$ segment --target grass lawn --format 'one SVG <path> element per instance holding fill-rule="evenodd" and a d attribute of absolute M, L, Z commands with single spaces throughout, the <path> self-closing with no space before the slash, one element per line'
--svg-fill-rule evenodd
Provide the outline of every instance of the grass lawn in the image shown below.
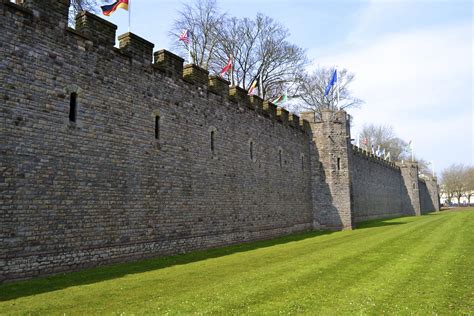
<path fill-rule="evenodd" d="M 446 211 L 419 217 L 408 217 L 382 221 L 367 222 L 355 230 L 330 233 L 310 233 L 177 256 L 93 269 L 81 272 L 0 286 L 0 314 L 38 314 L 43 315 L 82 314 L 199 314 L 203 313 L 230 314 L 294 314 L 298 313 L 307 314 L 474 314 L 474 208 L 458 211 Z"/>

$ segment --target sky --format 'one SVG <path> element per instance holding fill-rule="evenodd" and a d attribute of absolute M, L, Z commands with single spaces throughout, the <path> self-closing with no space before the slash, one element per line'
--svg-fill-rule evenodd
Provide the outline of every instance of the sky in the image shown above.
<path fill-rule="evenodd" d="M 474 56 L 473 47 L 474 41 L 473 2 L 466 0 L 429 1 L 425 0 L 380 0 L 376 1 L 320 0 L 217 0 L 221 11 L 237 17 L 253 17 L 260 12 L 275 19 L 288 28 L 291 34 L 290 41 L 305 49 L 311 61 L 310 67 L 333 67 L 346 68 L 356 76 L 350 88 L 354 96 L 364 101 L 360 108 L 347 110 L 353 116 L 352 133 L 353 139 L 365 124 L 392 126 L 397 136 L 407 141 L 412 141 L 415 155 L 433 163 L 434 169 L 437 174 L 452 164 L 474 165 L 474 112 L 473 93 Z M 131 31 L 155 44 L 155 50 L 164 49 L 173 50 L 174 39 L 169 36 L 172 26 L 182 5 L 190 1 L 131 0 Z M 128 13 L 120 9 L 107 19 L 118 25 L 117 35 L 128 31 Z"/>

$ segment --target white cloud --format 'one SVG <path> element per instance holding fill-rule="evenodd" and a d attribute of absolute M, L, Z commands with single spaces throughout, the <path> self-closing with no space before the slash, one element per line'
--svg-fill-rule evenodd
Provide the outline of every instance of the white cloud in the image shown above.
<path fill-rule="evenodd" d="M 406 140 L 413 139 L 415 143 L 424 144 L 418 153 L 425 159 L 441 160 L 437 165 L 442 168 L 454 162 L 463 162 L 467 164 L 474 164 L 472 115 L 473 107 L 473 93 L 472 80 L 473 74 L 472 53 L 473 36 L 470 23 L 439 26 L 409 32 L 393 33 L 376 39 L 360 41 L 365 44 L 355 48 L 350 46 L 340 54 L 318 58 L 318 64 L 328 66 L 336 64 L 349 69 L 357 75 L 352 87 L 355 95 L 367 102 L 359 109 L 350 111 L 355 117 L 356 131 L 365 123 L 371 123 L 394 126 L 398 135 Z M 455 151 L 443 150 L 447 147 L 456 147 Z M 368 26 L 363 25 L 359 30 Z M 460 155 L 451 155 L 456 152 Z"/>

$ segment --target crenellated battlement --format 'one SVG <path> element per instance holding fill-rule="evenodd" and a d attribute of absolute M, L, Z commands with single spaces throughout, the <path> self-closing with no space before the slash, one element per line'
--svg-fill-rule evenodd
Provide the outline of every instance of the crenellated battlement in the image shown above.
<path fill-rule="evenodd" d="M 154 44 L 133 33 L 129 32 L 118 36 L 120 58 L 127 55 L 132 61 L 131 67 L 140 66 L 147 66 L 166 76 L 176 79 L 181 79 L 189 83 L 206 89 L 212 93 L 227 97 L 231 101 L 236 102 L 246 108 L 254 111 L 290 127 L 296 128 L 305 131 L 303 121 L 296 114 L 290 113 L 285 108 L 277 107 L 269 101 L 261 99 L 257 96 L 249 96 L 248 91 L 237 86 L 230 86 L 228 81 L 216 75 L 209 76 L 208 71 L 194 64 L 183 65 L 184 59 L 166 50 L 160 50 L 153 53 Z M 76 16 L 76 24 L 74 32 L 68 33 L 73 36 L 78 35 L 90 41 L 98 48 L 94 53 L 105 54 L 109 58 L 111 52 L 115 51 L 114 47 L 116 40 L 116 25 L 92 13 L 83 11 Z M 64 8 L 70 3 L 66 0 L 59 1 L 41 0 L 17 0 L 17 5 L 9 1 L 2 0 L 10 9 L 33 15 L 38 12 L 35 16 L 40 20 L 44 20 L 55 25 L 61 20 L 65 31 L 68 15 Z M 51 6 L 51 11 L 45 9 L 45 5 Z M 108 48 L 110 52 L 105 52 L 103 48 Z"/>
<path fill-rule="evenodd" d="M 388 167 L 399 170 L 400 168 L 394 162 L 390 162 L 382 158 L 377 156 L 362 148 L 352 144 L 351 149 L 353 154 L 356 155 L 363 157 L 374 162 L 382 165 Z"/>
<path fill-rule="evenodd" d="M 83 35 L 92 40 L 96 44 L 111 48 L 115 46 L 116 34 L 117 27 L 116 25 L 105 20 L 95 15 L 85 11 L 79 13 L 76 17 L 75 23 L 75 29 L 78 33 Z"/>

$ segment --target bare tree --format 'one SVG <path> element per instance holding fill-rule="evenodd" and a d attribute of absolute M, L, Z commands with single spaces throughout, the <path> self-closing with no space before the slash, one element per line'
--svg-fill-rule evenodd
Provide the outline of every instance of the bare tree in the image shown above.
<path fill-rule="evenodd" d="M 259 14 L 256 18 L 256 23 L 261 30 L 258 40 L 258 50 L 256 56 L 261 62 L 260 70 L 262 98 L 274 98 L 281 94 L 286 90 L 291 91 L 296 82 L 300 81 L 303 76 L 304 70 L 308 63 L 305 51 L 301 48 L 288 42 L 289 31 L 280 24 L 268 17 Z"/>
<path fill-rule="evenodd" d="M 225 26 L 219 35 L 219 43 L 215 51 L 215 58 L 210 68 L 215 72 L 219 71 L 227 60 L 228 56 L 232 55 L 234 66 L 230 81 L 234 84 L 247 89 L 257 80 L 259 93 L 262 98 L 273 98 L 282 93 L 298 76 L 307 64 L 307 60 L 304 50 L 288 42 L 289 31 L 271 18 L 258 13 L 255 19 L 244 18 L 240 19 L 233 17 L 226 20 Z"/>
<path fill-rule="evenodd" d="M 208 70 L 212 73 L 219 73 L 232 55 L 233 68 L 229 75 L 230 82 L 247 90 L 257 78 L 259 85 L 258 90 L 261 97 L 270 98 L 282 94 L 289 84 L 294 83 L 307 64 L 307 59 L 304 50 L 288 42 L 289 32 L 284 26 L 269 17 L 259 14 L 254 18 L 243 18 L 229 17 L 225 14 L 220 13 L 215 0 L 197 0 L 191 5 L 185 5 L 174 25 L 170 34 L 175 40 L 176 46 L 180 48 L 182 54 L 187 54 L 188 47 L 182 42 L 178 41 L 179 33 L 188 29 L 192 34 L 190 48 L 194 63 Z"/>
<path fill-rule="evenodd" d="M 322 109 L 339 110 L 357 107 L 364 102 L 363 101 L 353 96 L 349 88 L 350 84 L 354 80 L 355 75 L 346 69 L 338 70 L 337 75 L 337 88 L 335 85 L 326 96 L 325 94 L 326 90 L 335 68 L 330 68 L 320 67 L 311 73 L 304 76 L 298 86 L 298 95 L 303 102 L 302 109 L 314 111 L 319 114 Z"/>
<path fill-rule="evenodd" d="M 218 73 L 227 62 L 230 56 L 232 56 L 233 62 L 233 71 L 228 74 L 231 84 L 240 86 L 247 89 L 253 78 L 249 78 L 259 70 L 259 61 L 256 57 L 254 52 L 257 46 L 258 37 L 261 30 L 256 26 L 254 21 L 248 18 L 240 19 L 233 17 L 226 20 L 225 26 L 219 33 L 219 42 L 217 48 L 214 52 L 214 59 L 210 66 L 212 72 Z"/>
<path fill-rule="evenodd" d="M 192 4 L 184 4 L 183 8 L 179 13 L 179 18 L 174 22 L 173 27 L 169 34 L 173 39 L 176 47 L 181 51 L 182 55 L 187 55 L 189 50 L 193 63 L 205 69 L 208 69 L 214 55 L 215 50 L 219 40 L 219 32 L 222 31 L 224 18 L 227 16 L 219 11 L 216 0 L 197 0 Z M 189 47 L 182 41 L 178 41 L 179 36 L 184 30 L 188 30 L 191 36 Z"/>
<path fill-rule="evenodd" d="M 359 136 L 359 140 L 361 143 L 361 147 L 365 147 L 369 152 L 373 146 L 376 150 L 378 146 L 386 150 L 386 155 L 390 151 L 390 156 L 392 161 L 399 161 L 403 159 L 406 152 L 407 147 L 407 143 L 401 139 L 396 136 L 394 130 L 392 126 L 380 126 L 372 124 L 368 125 L 364 125 L 362 130 Z"/>
<path fill-rule="evenodd" d="M 418 170 L 419 174 L 427 176 L 428 175 L 432 174 L 432 170 L 430 168 L 431 163 L 424 159 L 415 156 L 414 159 L 415 161 L 418 165 Z"/>
<path fill-rule="evenodd" d="M 474 196 L 474 166 L 469 166 L 471 167 L 466 167 L 463 175 L 462 180 L 464 184 L 465 192 L 464 194 L 467 199 L 469 205 L 470 203 L 471 197 Z"/>
<path fill-rule="evenodd" d="M 463 180 L 463 175 L 465 174 L 466 170 L 465 166 L 461 164 L 454 164 L 442 171 L 441 179 L 442 187 L 445 193 L 448 197 L 448 201 L 452 197 L 456 197 L 458 201 L 458 205 L 460 205 L 460 198 L 464 195 L 465 191 L 465 184 Z"/>

